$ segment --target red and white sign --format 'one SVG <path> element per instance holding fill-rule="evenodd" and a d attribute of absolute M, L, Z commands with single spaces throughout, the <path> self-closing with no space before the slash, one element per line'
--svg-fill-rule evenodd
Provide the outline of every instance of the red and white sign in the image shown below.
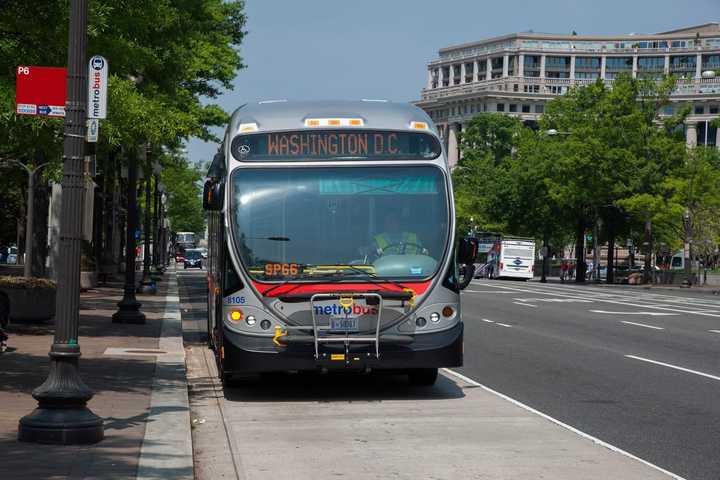
<path fill-rule="evenodd" d="M 67 74 L 65 68 L 56 67 L 18 66 L 16 72 L 16 113 L 22 115 L 41 115 L 53 117 L 65 117 L 66 92 L 67 86 Z"/>

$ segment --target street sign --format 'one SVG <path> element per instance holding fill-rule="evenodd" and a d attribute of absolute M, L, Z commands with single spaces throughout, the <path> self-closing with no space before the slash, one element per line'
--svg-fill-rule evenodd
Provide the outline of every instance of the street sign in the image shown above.
<path fill-rule="evenodd" d="M 23 66 L 18 66 L 16 72 L 16 113 L 20 115 L 41 115 L 53 117 L 64 117 L 67 85 L 67 73 L 65 68 L 55 67 Z"/>
<path fill-rule="evenodd" d="M 593 238 L 593 235 L 591 233 L 587 233 L 589 234 L 586 234 L 586 240 L 589 242 L 591 242 Z"/>
<path fill-rule="evenodd" d="M 88 119 L 105 119 L 107 115 L 107 94 L 108 72 L 108 63 L 106 59 L 99 55 L 95 55 L 89 60 L 88 73 Z"/>
<path fill-rule="evenodd" d="M 95 143 L 98 141 L 99 129 L 99 119 L 87 119 L 87 128 L 86 141 L 90 143 Z"/>

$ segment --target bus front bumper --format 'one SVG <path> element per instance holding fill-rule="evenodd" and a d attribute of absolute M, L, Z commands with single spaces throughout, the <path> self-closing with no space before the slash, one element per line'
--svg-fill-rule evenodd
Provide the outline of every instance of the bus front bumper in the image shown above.
<path fill-rule="evenodd" d="M 319 347 L 320 359 L 315 358 L 314 344 L 302 342 L 291 343 L 284 347 L 276 347 L 269 337 L 248 336 L 225 330 L 222 344 L 223 356 L 223 371 L 230 374 L 249 374 L 280 371 L 339 370 L 397 370 L 423 368 L 457 367 L 463 364 L 463 323 L 461 322 L 448 330 L 412 336 L 411 343 L 399 338 L 383 342 L 382 335 L 379 348 L 380 357 L 375 357 L 375 344 L 351 344 L 347 347 L 343 344 L 324 344 Z"/>

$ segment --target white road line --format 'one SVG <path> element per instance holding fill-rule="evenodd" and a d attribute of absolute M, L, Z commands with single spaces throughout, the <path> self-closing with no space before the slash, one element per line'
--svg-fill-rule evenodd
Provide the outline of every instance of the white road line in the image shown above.
<path fill-rule="evenodd" d="M 557 297 L 563 297 L 576 299 L 591 300 L 598 302 L 602 302 L 649 309 L 675 312 L 680 313 L 686 313 L 719 318 L 720 314 L 705 313 L 692 310 L 681 309 L 676 307 L 665 307 L 653 305 L 641 304 L 628 301 L 614 300 L 603 298 L 599 298 L 595 293 L 591 292 L 586 293 L 584 297 L 577 294 L 564 294 L 557 291 L 544 291 L 540 289 L 516 288 L 506 286 L 494 285 L 488 285 L 506 290 L 549 295 L 553 295 Z M 592 298 L 587 298 L 587 295 L 592 295 Z"/>
<path fill-rule="evenodd" d="M 511 328 L 513 327 L 510 325 L 498 322 L 496 322 L 496 324 L 504 327 Z"/>
<path fill-rule="evenodd" d="M 513 304 L 525 306 L 535 308 L 537 308 L 537 305 L 530 304 L 521 302 L 512 302 Z"/>
<path fill-rule="evenodd" d="M 466 290 L 463 290 L 463 293 L 467 292 L 472 293 L 483 293 L 502 294 L 512 294 L 512 292 L 501 292 L 494 290 Z"/>
<path fill-rule="evenodd" d="M 636 311 L 634 312 L 613 311 L 596 310 L 589 310 L 590 312 L 595 313 L 607 314 L 622 315 L 638 315 L 661 316 L 673 316 L 680 315 L 677 313 L 655 312 Z"/>
<path fill-rule="evenodd" d="M 539 416 L 586 439 L 587 439 L 598 445 L 637 461 L 662 473 L 667 475 L 676 480 L 686 480 L 682 477 L 673 473 L 615 446 L 586 433 L 561 421 L 554 418 L 510 397 L 480 383 L 475 381 L 468 377 L 448 368 L 443 368 L 442 371 L 446 376 L 450 375 L 472 386 L 478 387 L 523 409 Z"/>
<path fill-rule="evenodd" d="M 720 330 L 709 330 L 709 332 L 720 334 Z"/>
<path fill-rule="evenodd" d="M 625 355 L 625 357 L 642 361 L 682 371 L 695 374 L 701 376 L 715 380 L 720 382 L 720 377 L 709 374 L 702 372 L 678 366 L 645 358 L 633 355 Z"/>
<path fill-rule="evenodd" d="M 633 322 L 625 321 L 621 321 L 621 323 L 626 324 L 648 328 L 658 330 L 664 330 L 664 328 L 645 324 Z"/>
<path fill-rule="evenodd" d="M 483 321 L 489 323 L 496 323 L 493 321 L 488 319 L 482 318 L 484 319 L 480 319 Z"/>

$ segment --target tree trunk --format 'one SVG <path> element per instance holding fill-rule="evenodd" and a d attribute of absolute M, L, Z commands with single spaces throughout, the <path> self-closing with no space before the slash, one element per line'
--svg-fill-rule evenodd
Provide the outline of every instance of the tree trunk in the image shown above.
<path fill-rule="evenodd" d="M 647 284 L 652 281 L 651 276 L 651 261 L 653 252 L 652 235 L 652 227 L 651 220 L 646 220 L 645 225 L 645 233 L 646 245 L 644 266 L 643 277 L 643 283 Z"/>
<path fill-rule="evenodd" d="M 609 222 L 608 227 L 608 249 L 607 260 L 606 279 L 606 283 L 610 284 L 614 284 L 614 274 L 615 260 L 614 256 L 615 246 L 615 234 L 614 229 Z"/>
<path fill-rule="evenodd" d="M 585 224 L 582 218 L 578 218 L 576 226 L 576 243 L 575 248 L 576 252 L 576 265 L 575 272 L 576 270 L 575 281 L 577 283 L 584 283 L 585 281 L 586 268 L 585 257 Z"/>

